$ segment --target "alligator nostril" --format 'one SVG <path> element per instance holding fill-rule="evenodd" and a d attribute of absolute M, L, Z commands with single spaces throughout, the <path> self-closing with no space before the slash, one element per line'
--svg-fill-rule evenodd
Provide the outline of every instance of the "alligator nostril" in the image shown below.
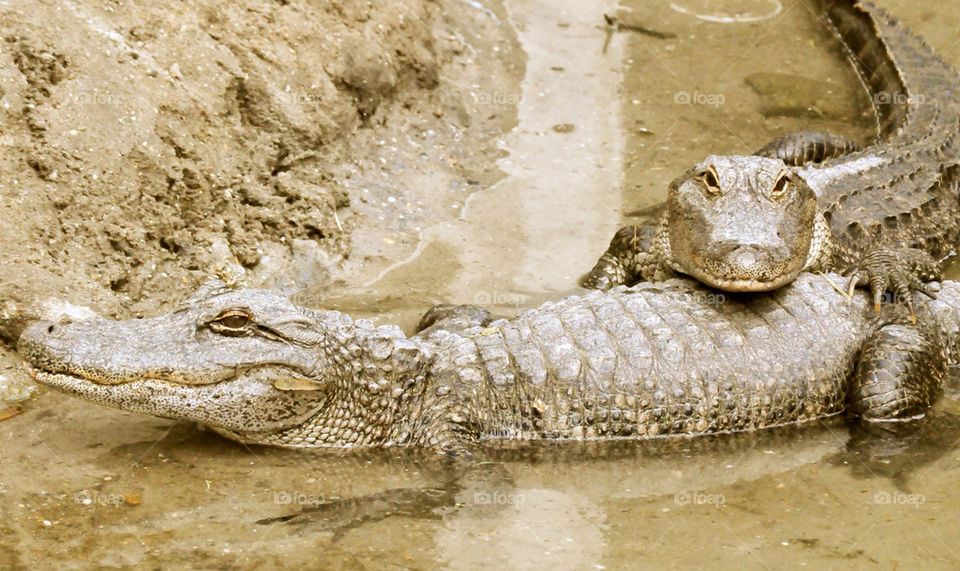
<path fill-rule="evenodd" d="M 729 262 L 735 265 L 745 268 L 751 268 L 760 263 L 760 251 L 756 246 L 749 244 L 735 244 L 729 249 L 727 254 Z"/>

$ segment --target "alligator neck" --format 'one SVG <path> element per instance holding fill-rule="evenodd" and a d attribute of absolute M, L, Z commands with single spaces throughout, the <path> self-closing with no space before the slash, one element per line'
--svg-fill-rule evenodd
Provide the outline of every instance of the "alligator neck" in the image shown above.
<path fill-rule="evenodd" d="M 432 346 L 406 337 L 398 327 L 392 325 L 376 328 L 367 320 L 352 321 L 348 316 L 338 315 L 338 348 L 327 359 L 330 371 L 323 373 L 322 380 L 330 384 L 327 402 L 302 423 L 283 431 L 270 434 L 253 434 L 235 435 L 240 439 L 248 442 L 287 446 L 329 446 L 333 447 L 403 445 L 408 444 L 425 445 L 437 431 L 433 429 L 442 408 L 431 396 L 428 368 L 432 358 Z"/>

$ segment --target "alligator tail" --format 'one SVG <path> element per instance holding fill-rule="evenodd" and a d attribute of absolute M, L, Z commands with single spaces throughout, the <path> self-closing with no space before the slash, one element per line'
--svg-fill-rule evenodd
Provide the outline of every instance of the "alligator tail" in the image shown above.
<path fill-rule="evenodd" d="M 821 22 L 838 36 L 869 94 L 877 119 L 879 141 L 898 137 L 906 142 L 921 138 L 930 133 L 932 125 L 938 118 L 938 98 L 948 97 L 954 100 L 948 106 L 956 106 L 958 94 L 952 90 L 944 91 L 944 86 L 957 85 L 957 74 L 946 64 L 918 37 L 871 2 L 850 0 L 820 0 Z"/>

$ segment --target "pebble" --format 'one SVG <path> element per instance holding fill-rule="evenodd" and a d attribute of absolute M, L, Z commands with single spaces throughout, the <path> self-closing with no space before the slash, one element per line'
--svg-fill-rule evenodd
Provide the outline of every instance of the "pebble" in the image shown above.
<path fill-rule="evenodd" d="M 36 391 L 37 387 L 34 385 L 9 379 L 6 375 L 0 374 L 0 405 L 4 403 L 14 403 L 26 400 Z"/>

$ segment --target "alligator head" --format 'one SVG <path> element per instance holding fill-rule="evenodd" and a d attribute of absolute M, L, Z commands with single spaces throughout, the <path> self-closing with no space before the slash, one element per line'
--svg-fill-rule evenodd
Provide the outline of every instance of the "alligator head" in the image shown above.
<path fill-rule="evenodd" d="M 815 193 L 806 182 L 781 160 L 751 156 L 711 156 L 671 183 L 661 241 L 669 253 L 666 257 L 675 269 L 713 287 L 730 291 L 765 291 L 775 289 L 793 280 L 808 264 L 816 245 L 813 240 L 820 224 L 825 224 L 818 212 Z"/>
<path fill-rule="evenodd" d="M 120 321 L 90 320 L 64 325 L 37 323 L 25 330 L 18 343 L 18 351 L 29 362 L 31 374 L 40 383 L 107 406 L 165 417 L 199 422 L 231 438 L 244 442 L 299 446 L 367 444 L 386 437 L 399 400 L 390 393 L 415 376 L 421 355 L 419 349 L 395 327 L 374 328 L 372 324 L 331 311 L 313 311 L 295 306 L 279 293 L 263 290 L 231 290 L 221 282 L 211 280 L 171 313 L 151 318 Z"/>

